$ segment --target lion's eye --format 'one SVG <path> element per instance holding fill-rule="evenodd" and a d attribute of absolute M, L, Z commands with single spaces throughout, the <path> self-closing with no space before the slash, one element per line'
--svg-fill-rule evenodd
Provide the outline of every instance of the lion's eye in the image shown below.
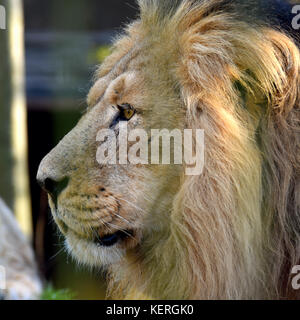
<path fill-rule="evenodd" d="M 134 115 L 136 111 L 130 104 L 122 104 L 124 105 L 119 105 L 117 106 L 120 112 L 120 118 L 123 120 L 127 120 L 127 121 L 131 119 Z"/>

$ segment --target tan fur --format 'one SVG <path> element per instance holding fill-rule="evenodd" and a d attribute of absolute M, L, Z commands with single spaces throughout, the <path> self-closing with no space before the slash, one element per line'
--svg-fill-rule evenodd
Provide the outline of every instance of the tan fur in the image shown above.
<path fill-rule="evenodd" d="M 41 181 L 47 177 L 57 181 L 68 175 L 71 179 L 68 186 L 59 197 L 57 207 L 50 201 L 54 217 L 66 236 L 67 246 L 79 261 L 95 266 L 109 265 L 109 295 L 122 298 L 195 299 L 238 299 L 293 298 L 298 293 L 291 289 L 290 276 L 291 267 L 300 261 L 299 173 L 299 50 L 288 36 L 267 26 L 254 26 L 218 9 L 219 1 L 183 1 L 177 8 L 169 1 L 140 0 L 141 18 L 128 28 L 126 34 L 115 45 L 114 52 L 98 70 L 94 87 L 88 97 L 89 109 L 77 126 L 42 162 L 38 176 Z M 97 131 L 108 127 L 115 111 L 114 106 L 128 102 L 137 109 L 137 114 L 129 123 L 130 128 L 205 129 L 205 167 L 201 176 L 184 176 L 182 166 L 99 166 L 95 161 Z M 94 230 L 103 235 L 126 227 L 135 230 L 134 238 L 111 248 L 99 248 L 92 242 Z M 108 197 L 99 191 L 103 185 L 108 191 Z"/>

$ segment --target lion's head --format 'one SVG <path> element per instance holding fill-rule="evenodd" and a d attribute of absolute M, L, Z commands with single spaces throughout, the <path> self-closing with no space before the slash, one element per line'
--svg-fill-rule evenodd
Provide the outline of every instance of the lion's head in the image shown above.
<path fill-rule="evenodd" d="M 96 73 L 95 83 L 88 96 L 88 109 L 75 128 L 42 160 L 37 177 L 49 194 L 49 201 L 55 221 L 66 238 L 66 246 L 79 261 L 94 266 L 107 266 L 110 270 L 111 288 L 115 294 L 138 297 L 144 295 L 155 298 L 244 298 L 277 297 L 286 291 L 288 281 L 282 271 L 299 259 L 299 126 L 299 51 L 291 39 L 282 32 L 258 24 L 254 26 L 232 14 L 233 7 L 227 13 L 220 0 L 200 1 L 156 1 L 140 0 L 141 17 L 129 26 L 114 46 L 113 51 Z M 99 139 L 99 130 L 110 129 L 118 135 L 121 123 L 126 122 L 129 130 L 141 128 L 150 134 L 150 129 L 203 129 L 205 133 L 205 166 L 201 175 L 189 176 L 185 174 L 185 165 L 121 164 L 99 164 L 97 157 L 99 146 L 106 144 L 108 154 L 116 146 L 118 150 L 130 147 L 113 138 Z"/>

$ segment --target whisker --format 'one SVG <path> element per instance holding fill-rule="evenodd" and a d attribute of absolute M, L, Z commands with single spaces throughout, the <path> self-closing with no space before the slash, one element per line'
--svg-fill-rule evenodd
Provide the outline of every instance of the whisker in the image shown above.
<path fill-rule="evenodd" d="M 114 233 L 114 230 L 111 228 L 117 229 L 118 231 L 118 227 L 117 226 L 112 224 L 108 222 L 104 222 L 104 225 L 108 228 L 110 232 Z"/>
<path fill-rule="evenodd" d="M 123 233 L 127 235 L 127 236 L 133 238 L 131 239 L 135 239 L 134 236 L 125 230 L 122 230 Z M 108 223 L 109 225 L 117 230 L 119 230 L 119 227 L 114 225 L 115 224 Z"/>
<path fill-rule="evenodd" d="M 50 257 L 50 260 L 53 260 L 55 258 L 64 251 L 65 251 L 65 247 L 63 247 L 59 250 L 58 251 L 58 252 L 54 254 L 54 255 Z"/>
<path fill-rule="evenodd" d="M 98 220 L 101 225 L 106 227 L 109 231 L 109 232 L 114 233 L 115 230 L 120 230 L 120 227 L 114 224 L 109 222 L 105 222 L 100 219 Z M 95 228 L 91 226 L 91 220 L 87 219 L 85 220 L 84 218 L 86 225 L 86 226 L 91 232 L 91 233 L 95 239 L 99 239 L 101 238 L 99 234 Z M 127 203 L 134 208 L 145 213 L 147 212 L 135 204 L 134 204 L 127 200 L 122 198 L 118 198 L 118 199 Z M 123 217 L 119 214 L 115 212 L 112 212 L 112 214 L 127 223 L 129 227 L 132 226 L 132 222 Z M 133 235 L 125 230 L 122 230 L 122 232 L 132 239 L 135 239 Z M 83 207 L 81 203 L 80 208 L 80 210 L 83 214 Z M 60 253 L 60 251 L 56 254 L 56 255 Z"/>
<path fill-rule="evenodd" d="M 127 203 L 133 207 L 141 211 L 146 214 L 148 213 L 143 209 L 136 205 L 130 202 L 129 201 L 122 198 L 117 197 L 119 198 L 118 199 L 123 201 Z"/>
<path fill-rule="evenodd" d="M 121 219 L 130 225 L 132 223 L 130 221 L 118 214 L 114 212 L 113 211 L 113 215 L 114 215 L 119 218 Z"/>

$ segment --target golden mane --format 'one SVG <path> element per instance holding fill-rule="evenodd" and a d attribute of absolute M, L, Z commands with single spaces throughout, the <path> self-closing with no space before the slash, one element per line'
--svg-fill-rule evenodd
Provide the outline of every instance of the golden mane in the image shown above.
<path fill-rule="evenodd" d="M 186 107 L 186 128 L 205 129 L 206 163 L 202 176 L 186 176 L 174 200 L 172 213 L 169 219 L 170 229 L 163 241 L 149 240 L 140 247 L 138 257 L 133 253 L 120 265 L 112 266 L 110 274 L 110 293 L 113 297 L 175 299 L 227 299 L 284 298 L 296 297 L 290 282 L 291 267 L 300 262 L 300 193 L 299 78 L 300 57 L 299 50 L 291 38 L 282 31 L 264 25 L 252 24 L 239 18 L 234 12 L 219 9 L 224 1 L 172 1 L 140 0 L 141 15 L 139 20 L 129 27 L 126 35 L 116 45 L 117 53 L 109 59 L 99 71 L 99 75 L 105 74 L 121 56 L 128 53 L 132 47 L 144 44 L 156 48 L 162 72 L 166 72 L 165 63 L 174 68 L 168 70 L 176 80 Z"/>

